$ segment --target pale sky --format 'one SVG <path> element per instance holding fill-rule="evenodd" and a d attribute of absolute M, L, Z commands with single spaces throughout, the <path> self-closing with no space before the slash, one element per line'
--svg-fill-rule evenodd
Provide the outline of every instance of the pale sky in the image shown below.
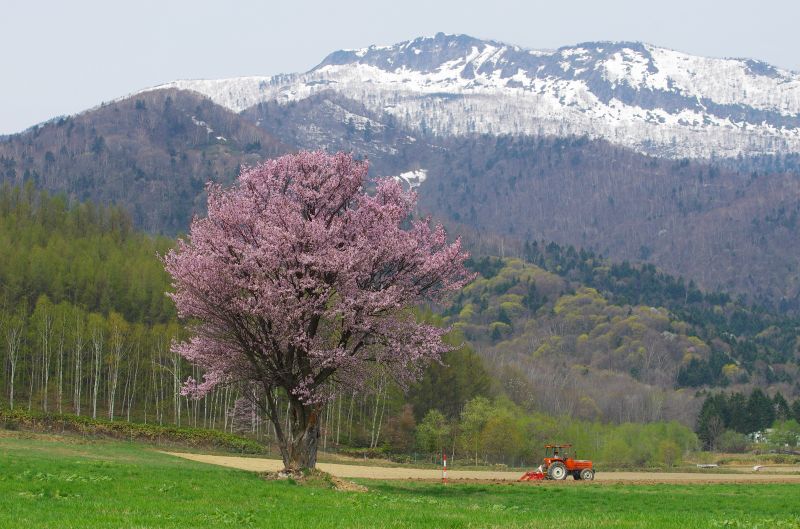
<path fill-rule="evenodd" d="M 707 0 L 529 1 L 497 0 L 474 1 L 398 0 L 391 2 L 355 0 L 302 1 L 188 0 L 97 1 L 93 0 L 0 0 L 0 134 L 17 132 L 52 117 L 75 113 L 146 87 L 182 78 L 216 78 L 307 71 L 334 50 L 397 42 L 438 33 L 462 33 L 531 48 L 553 48 L 593 40 L 626 40 L 643 41 L 693 54 L 717 57 L 744 57 L 760 59 L 785 69 L 800 70 L 800 2 L 793 0 Z"/>

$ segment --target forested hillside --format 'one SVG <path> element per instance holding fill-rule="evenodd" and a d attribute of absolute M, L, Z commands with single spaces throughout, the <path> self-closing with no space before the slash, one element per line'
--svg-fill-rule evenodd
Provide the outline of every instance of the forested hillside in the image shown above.
<path fill-rule="evenodd" d="M 742 293 L 783 310 L 800 310 L 800 277 L 796 266 L 799 243 L 795 226 L 799 213 L 797 155 L 767 156 L 752 159 L 676 160 L 646 156 L 608 142 L 579 137 L 567 138 L 494 135 L 441 136 L 403 128 L 391 114 L 370 112 L 362 104 L 331 92 L 323 92 L 289 105 L 262 102 L 241 114 L 284 142 L 300 147 L 350 151 L 368 156 L 375 175 L 397 175 L 410 170 L 425 170 L 426 178 L 419 188 L 421 209 L 445 220 L 452 229 L 459 226 L 474 233 L 473 240 L 493 240 L 492 253 L 520 251 L 525 240 L 538 239 L 590 249 L 619 261 L 651 262 L 670 273 L 693 279 L 705 289 Z"/>
<path fill-rule="evenodd" d="M 782 310 L 777 310 L 748 302 L 741 296 L 734 297 L 722 291 L 701 291 L 693 280 L 686 281 L 664 273 L 651 264 L 614 263 L 589 251 L 535 242 L 526 242 L 523 248 L 525 259 L 565 278 L 599 290 L 614 304 L 642 304 L 665 307 L 679 319 L 687 323 L 698 336 L 707 341 L 717 343 L 716 347 L 727 352 L 749 371 L 762 377 L 754 381 L 762 385 L 778 382 L 796 383 L 796 370 L 765 369 L 764 362 L 773 366 L 798 363 L 800 318 L 788 315 Z M 700 364 L 678 375 L 678 385 L 685 386 L 713 385 L 725 378 L 719 368 L 721 357 L 717 356 L 716 365 Z"/>
<path fill-rule="evenodd" d="M 129 215 L 123 207 L 98 207 L 89 202 L 71 206 L 66 198 L 37 191 L 29 181 L 24 188 L 12 187 L 7 184 L 0 186 L 0 295 L 5 307 L 34 307 L 40 296 L 45 296 L 53 303 L 69 303 L 91 312 L 106 313 L 116 311 L 128 320 L 151 324 L 167 322 L 175 317 L 174 306 L 164 294 L 167 276 L 155 256 L 165 251 L 173 242 L 167 238 L 146 236 L 134 228 Z"/>
<path fill-rule="evenodd" d="M 420 166 L 428 169 L 428 177 L 420 188 L 420 206 L 454 222 L 467 225 L 483 237 L 504 238 L 508 249 L 534 238 L 593 250 L 617 261 L 651 262 L 673 275 L 691 278 L 704 289 L 742 293 L 768 304 L 797 310 L 800 306 L 800 271 L 797 266 L 800 241 L 796 227 L 800 210 L 800 176 L 795 172 L 767 172 L 759 170 L 732 170 L 729 163 L 650 158 L 606 143 L 579 138 L 556 139 L 550 138 L 483 137 L 442 139 L 440 150 L 416 157 Z M 783 164 L 771 168 L 782 170 Z"/>
<path fill-rule="evenodd" d="M 96 207 L 89 203 L 70 205 L 64 197 L 35 191 L 30 183 L 24 189 L 0 186 L 0 336 L 3 348 L 3 397 L 8 406 L 109 417 L 135 417 L 157 422 L 181 421 L 183 402 L 174 391 L 184 376 L 182 363 L 169 350 L 171 341 L 180 335 L 173 305 L 166 296 L 167 277 L 156 256 L 172 243 L 166 239 L 149 237 L 134 230 L 129 215 L 121 208 Z"/>
<path fill-rule="evenodd" d="M 122 204 L 132 217 L 136 226 L 152 232 L 174 234 L 186 229 L 193 213 L 202 212 L 204 207 L 204 185 L 210 181 L 229 183 L 237 176 L 241 165 L 251 164 L 291 150 L 273 137 L 229 111 L 194 93 L 167 90 L 140 94 L 135 97 L 112 102 L 78 115 L 57 119 L 22 134 L 10 136 L 0 141 L 0 180 L 17 186 L 31 180 L 38 188 L 68 195 L 73 200 L 91 200 L 98 204 Z"/>
<path fill-rule="evenodd" d="M 235 388 L 219 390 L 198 401 L 179 395 L 185 378 L 202 376 L 171 350 L 172 341 L 184 335 L 183 325 L 176 320 L 173 302 L 164 294 L 169 290 L 168 277 L 159 258 L 174 242 L 168 238 L 148 236 L 133 229 L 130 217 L 121 207 L 98 207 L 88 203 L 70 204 L 66 198 L 36 191 L 30 183 L 23 188 L 0 186 L 0 374 L 0 406 L 31 411 L 66 413 L 120 419 L 245 431 L 266 435 L 266 424 L 249 409 L 243 409 Z M 402 413 L 406 403 L 420 419 L 432 408 L 440 408 L 450 418 L 457 417 L 464 404 L 473 397 L 494 395 L 500 386 L 489 377 L 480 358 L 466 345 L 449 352 L 442 365 L 434 365 L 411 391 L 404 395 L 389 379 L 375 380 L 374 394 L 358 394 L 345 387 L 327 409 L 326 424 L 335 424 L 335 443 L 376 447 L 386 441 L 391 417 Z M 414 424 L 406 433 L 414 444 Z M 434 314 L 420 312 L 419 317 L 438 319 Z M 453 335 L 454 346 L 463 341 Z M 333 438 L 333 425 L 326 432 Z"/>
<path fill-rule="evenodd" d="M 791 396 L 800 394 L 798 383 L 798 322 L 747 307 L 724 294 L 706 294 L 649 266 L 614 265 L 587 252 L 530 244 L 526 246 L 529 259 L 540 266 L 517 259 L 480 258 L 472 263 L 482 276 L 460 292 L 445 313 L 505 383 L 510 397 L 520 405 L 562 415 L 617 422 L 674 419 L 692 425 L 700 404 L 694 394 L 701 387 L 774 387 Z"/>
<path fill-rule="evenodd" d="M 545 240 L 593 250 L 617 261 L 650 262 L 673 275 L 690 278 L 705 290 L 723 289 L 783 310 L 800 311 L 800 282 L 797 221 L 800 214 L 800 185 L 795 154 L 747 159 L 677 160 L 650 157 L 605 141 L 576 137 L 472 135 L 443 136 L 405 127 L 389 113 L 370 112 L 362 103 L 326 90 L 294 103 L 265 102 L 236 114 L 193 92 L 171 89 L 141 93 L 68 118 L 59 119 L 0 140 L 0 180 L 19 185 L 31 179 L 41 189 L 66 193 L 70 198 L 124 206 L 131 213 L 135 225 L 150 232 L 173 235 L 185 230 L 193 213 L 203 213 L 206 181 L 231 182 L 240 167 L 295 149 L 345 150 L 370 159 L 372 176 L 391 176 L 417 170 L 426 176 L 419 188 L 421 210 L 445 221 L 451 230 L 471 230 L 478 240 L 495 240 L 492 253 L 520 256 L 525 240 Z"/>
<path fill-rule="evenodd" d="M 165 293 L 170 287 L 158 257 L 173 243 L 169 239 L 145 235 L 133 229 L 131 220 L 121 208 L 98 207 L 35 191 L 31 184 L 22 189 L 5 186 L 0 189 L 0 378 L 0 406 L 40 413 L 62 413 L 118 420 L 198 426 L 241 432 L 268 441 L 271 427 L 240 399 L 236 388 L 221 389 L 197 401 L 179 395 L 185 378 L 201 376 L 170 350 L 171 342 L 185 334 Z M 675 424 L 607 426 L 573 419 L 566 424 L 554 417 L 571 412 L 536 399 L 530 383 L 511 365 L 503 374 L 486 368 L 486 358 L 493 359 L 491 350 L 477 355 L 470 343 L 482 348 L 497 337 L 483 337 L 477 322 L 468 325 L 465 318 L 447 338 L 455 349 L 425 371 L 423 378 L 403 393 L 393 381 L 383 378 L 372 380 L 372 392 L 355 392 L 342 386 L 323 412 L 323 447 L 343 450 L 362 449 L 379 453 L 418 454 L 421 458 L 445 448 L 470 459 L 515 463 L 538 458 L 539 445 L 558 436 L 592 443 L 586 452 L 624 465 L 632 461 L 624 456 L 638 445 L 636 464 L 674 463 L 681 452 L 694 446 L 694 437 L 685 426 Z M 540 292 L 519 302 L 529 308 L 548 303 L 545 297 L 566 286 L 564 280 L 531 266 Z M 475 266 L 491 279 L 480 279 L 462 293 L 462 300 L 486 290 L 487 283 L 509 275 L 485 269 L 517 266 L 486 259 Z M 417 317 L 445 324 L 448 318 L 420 309 Z M 507 309 L 509 318 L 518 318 L 514 299 Z M 501 326 L 494 326 L 503 337 L 507 331 Z"/>

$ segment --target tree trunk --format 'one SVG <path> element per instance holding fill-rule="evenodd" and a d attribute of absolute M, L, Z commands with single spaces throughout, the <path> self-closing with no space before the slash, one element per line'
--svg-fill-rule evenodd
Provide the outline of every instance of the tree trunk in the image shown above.
<path fill-rule="evenodd" d="M 73 391 L 73 398 L 75 414 L 80 416 L 81 412 L 81 398 L 83 377 L 82 366 L 83 344 L 84 333 L 81 316 L 77 316 L 73 347 L 75 360 L 74 370 Z"/>
<path fill-rule="evenodd" d="M 42 328 L 40 329 L 42 364 L 42 374 L 40 384 L 43 389 L 42 404 L 42 409 L 44 413 L 48 413 L 48 398 L 49 374 L 50 363 L 53 328 L 53 319 L 51 314 L 45 313 L 42 318 Z"/>
<path fill-rule="evenodd" d="M 61 322 L 61 332 L 58 347 L 59 356 L 58 361 L 58 408 L 59 414 L 63 413 L 62 405 L 63 399 L 63 374 L 64 352 L 64 345 L 66 330 L 66 315 L 64 315 Z"/>
<path fill-rule="evenodd" d="M 10 376 L 10 409 L 14 409 L 14 392 L 15 374 L 15 370 L 16 360 L 15 358 L 11 361 Z"/>
<path fill-rule="evenodd" d="M 267 402 L 269 406 L 269 417 L 275 429 L 278 443 L 284 465 L 284 472 L 296 473 L 304 469 L 313 469 L 316 465 L 320 434 L 320 417 L 323 406 L 318 404 L 307 405 L 294 397 L 289 397 L 290 437 L 287 437 L 282 425 L 280 414 L 272 399 L 268 397 Z"/>
<path fill-rule="evenodd" d="M 292 407 L 292 439 L 288 446 L 288 457 L 284 459 L 284 464 L 287 470 L 295 471 L 307 468 L 315 469 L 320 435 L 320 406 L 309 407 L 298 404 Z"/>
<path fill-rule="evenodd" d="M 8 351 L 8 355 L 10 363 L 10 407 L 13 411 L 14 405 L 14 394 L 16 370 L 23 329 L 21 321 L 18 325 L 10 322 L 6 330 L 6 340 Z"/>
<path fill-rule="evenodd" d="M 97 406 L 99 390 L 100 377 L 101 369 L 100 371 L 103 342 L 103 335 L 102 330 L 98 327 L 92 328 L 92 346 L 94 355 L 93 360 L 94 364 L 93 369 L 93 383 L 92 406 L 92 418 L 96 420 L 97 414 Z"/>

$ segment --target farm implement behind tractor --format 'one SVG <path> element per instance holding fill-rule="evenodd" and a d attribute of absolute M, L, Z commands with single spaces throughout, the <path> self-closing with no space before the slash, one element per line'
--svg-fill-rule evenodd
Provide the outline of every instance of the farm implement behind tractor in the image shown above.
<path fill-rule="evenodd" d="M 595 474 L 592 461 L 575 459 L 575 455 L 571 445 L 545 445 L 545 456 L 542 464 L 537 470 L 528 472 L 519 478 L 519 481 L 530 481 L 547 479 L 554 480 L 562 480 L 566 479 L 568 475 L 572 475 L 574 480 L 593 480 Z"/>
<path fill-rule="evenodd" d="M 540 470 L 534 471 L 529 471 L 519 478 L 519 481 L 531 481 L 542 480 L 546 479 L 546 475 Z"/>

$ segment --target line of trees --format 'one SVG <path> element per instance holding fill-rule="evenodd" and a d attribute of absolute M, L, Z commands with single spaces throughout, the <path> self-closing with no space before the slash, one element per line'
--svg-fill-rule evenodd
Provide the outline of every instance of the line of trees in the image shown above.
<path fill-rule="evenodd" d="M 128 322 L 121 314 L 113 311 L 106 316 L 84 311 L 65 302 L 55 304 L 42 294 L 30 312 L 0 310 L 0 334 L 4 356 L 0 405 L 34 411 L 138 422 L 203 427 L 245 434 L 270 443 L 275 438 L 271 426 L 244 397 L 224 387 L 196 400 L 179 395 L 186 376 L 200 376 L 170 349 L 170 343 L 184 332 L 178 323 L 148 325 Z M 679 463 L 682 455 L 696 446 L 696 437 L 685 427 L 675 423 L 609 425 L 596 422 L 558 419 L 544 414 L 526 411 L 507 398 L 496 381 L 491 379 L 477 355 L 464 346 L 448 354 L 443 361 L 427 370 L 425 376 L 405 394 L 389 379 L 376 380 L 372 393 L 341 391 L 323 410 L 320 442 L 322 450 L 363 447 L 375 453 L 417 455 L 434 459 L 446 450 L 452 459 L 471 464 L 531 465 L 539 461 L 543 444 L 556 440 L 573 442 L 580 447 L 580 456 L 593 458 L 615 466 L 670 466 Z M 278 408 L 288 411 L 286 399 L 279 399 Z"/>
<path fill-rule="evenodd" d="M 56 304 L 42 293 L 30 311 L 23 304 L 12 310 L 0 306 L 0 389 L 0 407 L 46 413 L 69 414 L 105 419 L 211 428 L 249 435 L 268 442 L 274 440 L 274 429 L 241 394 L 229 387 L 219 388 L 198 400 L 181 395 L 181 389 L 187 377 L 201 378 L 200 372 L 171 350 L 171 344 L 184 335 L 184 328 L 175 321 L 150 325 L 126 320 L 119 312 L 111 311 L 107 315 L 87 311 L 63 301 Z M 420 417 L 435 406 L 456 416 L 469 398 L 494 392 L 494 384 L 478 356 L 466 346 L 447 353 L 442 363 L 431 366 L 420 381 L 405 393 L 388 377 L 375 380 L 371 391 L 355 392 L 343 387 L 321 413 L 321 448 L 352 446 L 395 451 L 416 450 L 415 444 L 401 435 L 404 414 L 410 414 L 411 436 L 413 440 L 416 420 L 411 410 L 417 409 Z M 281 395 L 275 403 L 289 421 L 288 401 Z M 428 312 L 419 317 L 435 321 L 441 319 Z M 462 342 L 458 334 L 447 337 L 454 344 Z"/>
<path fill-rule="evenodd" d="M 706 397 L 697 420 L 697 433 L 705 448 L 713 450 L 719 449 L 734 451 L 742 447 L 744 443 L 743 435 L 762 432 L 776 424 L 792 420 L 800 422 L 800 398 L 790 405 L 779 391 L 772 398 L 757 387 L 748 395 L 738 392 L 729 394 L 721 393 L 711 394 Z"/>
<path fill-rule="evenodd" d="M 450 458 L 480 465 L 499 464 L 518 466 L 534 465 L 541 462 L 544 444 L 553 442 L 572 443 L 576 448 L 578 457 L 598 461 L 609 467 L 670 467 L 680 463 L 684 454 L 697 448 L 697 437 L 686 427 L 676 422 L 607 424 L 548 416 L 542 413 L 526 412 L 505 397 L 494 398 L 477 397 L 467 402 L 458 416 L 449 419 L 437 409 L 430 409 L 416 428 L 416 448 L 434 458 L 444 450 Z"/>
<path fill-rule="evenodd" d="M 120 313 L 112 311 L 107 314 L 90 312 L 66 302 L 54 303 L 43 293 L 29 312 L 24 304 L 11 309 L 0 307 L 0 336 L 5 354 L 0 379 L 5 403 L 10 409 L 21 408 L 49 413 L 69 413 L 113 420 L 121 418 L 146 422 L 206 424 L 224 421 L 219 397 L 203 402 L 194 402 L 181 397 L 178 390 L 186 376 L 191 374 L 181 359 L 170 351 L 171 342 L 182 335 L 182 327 L 175 322 L 148 325 L 140 322 L 129 323 Z"/>

